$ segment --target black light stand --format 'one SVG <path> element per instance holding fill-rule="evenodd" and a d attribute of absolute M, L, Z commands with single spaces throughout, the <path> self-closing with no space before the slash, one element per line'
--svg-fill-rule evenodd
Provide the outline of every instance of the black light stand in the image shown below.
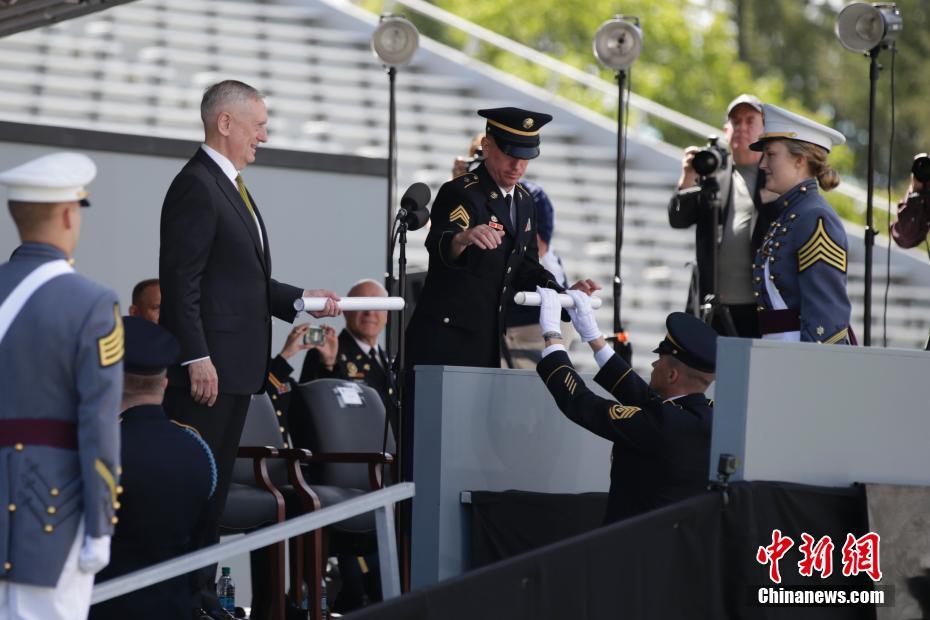
<path fill-rule="evenodd" d="M 627 87 L 628 69 L 638 57 L 642 49 L 643 40 L 638 18 L 634 17 L 628 18 L 619 15 L 601 24 L 595 34 L 593 44 L 594 56 L 606 67 L 615 70 L 618 88 L 616 200 L 615 227 L 614 270 L 612 296 L 613 308 L 613 335 L 610 339 L 614 349 L 627 363 L 631 363 L 632 349 L 621 319 L 621 303 L 623 283 L 621 275 L 621 256 L 624 226 L 624 213 L 625 133 L 626 109 L 624 92 Z"/>
<path fill-rule="evenodd" d="M 387 73 L 389 80 L 389 110 L 387 180 L 388 178 L 386 220 L 386 228 L 389 236 L 387 246 L 385 277 L 384 285 L 389 295 L 393 295 L 395 282 L 393 271 L 393 261 L 394 239 L 392 233 L 394 218 L 394 198 L 396 183 L 396 108 L 395 97 L 396 67 L 387 67 Z M 398 329 L 389 312 L 386 328 L 385 348 L 387 357 L 390 361 L 394 352 L 394 339 L 397 338 L 398 342 L 402 340 L 403 321 Z"/>
<path fill-rule="evenodd" d="M 876 3 L 852 2 L 839 12 L 835 28 L 836 35 L 842 45 L 851 51 L 867 54 L 870 58 L 867 181 L 865 245 L 864 319 L 863 346 L 871 346 L 871 318 L 872 262 L 874 242 L 877 233 L 873 225 L 874 153 L 874 116 L 876 104 L 876 87 L 881 67 L 877 61 L 881 49 L 890 47 L 903 28 L 901 13 L 894 3 Z"/>
<path fill-rule="evenodd" d="M 624 200 L 625 172 L 625 118 L 624 90 L 626 86 L 627 73 L 625 69 L 619 69 L 616 74 L 616 78 L 618 85 L 618 115 L 615 208 L 615 231 L 614 270 L 612 294 L 613 312 L 613 348 L 628 364 L 632 364 L 632 347 L 622 323 L 621 316 L 621 303 L 623 282 L 621 275 L 621 258 L 623 239 L 625 208 Z"/>

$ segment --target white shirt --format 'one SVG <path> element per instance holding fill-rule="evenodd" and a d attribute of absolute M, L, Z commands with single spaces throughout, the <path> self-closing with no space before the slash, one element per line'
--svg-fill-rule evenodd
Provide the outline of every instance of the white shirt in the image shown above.
<path fill-rule="evenodd" d="M 367 342 L 360 339 L 353 333 L 349 330 L 347 330 L 350 335 L 355 341 L 359 347 L 365 355 L 370 357 L 370 353 L 372 346 Z M 383 367 L 381 363 L 381 350 L 379 345 L 375 345 L 375 349 L 377 353 L 376 360 L 379 365 Z"/>
<path fill-rule="evenodd" d="M 240 173 L 229 159 L 208 145 L 202 143 L 201 149 L 220 167 L 222 171 L 230 180 L 230 181 L 238 194 L 239 190 L 236 180 Z M 264 241 L 260 225 L 254 211 L 251 211 L 252 217 L 255 223 L 261 247 L 264 249 Z"/>

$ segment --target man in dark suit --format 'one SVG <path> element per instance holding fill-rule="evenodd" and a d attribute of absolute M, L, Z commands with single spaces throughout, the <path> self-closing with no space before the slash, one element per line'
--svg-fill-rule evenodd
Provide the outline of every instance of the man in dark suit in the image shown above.
<path fill-rule="evenodd" d="M 636 374 L 625 361 L 608 346 L 595 321 L 587 296 L 569 290 L 576 306 L 568 312 L 580 337 L 591 346 L 600 369 L 594 379 L 617 400 L 602 398 L 589 390 L 571 363 L 558 330 L 561 309 L 554 291 L 541 289 L 540 324 L 547 344 L 537 370 L 562 412 L 575 423 L 612 442 L 611 479 L 605 523 L 609 523 L 640 514 L 702 492 L 707 487 L 713 403 L 703 395 L 714 379 L 717 335 L 713 329 L 694 316 L 679 312 L 670 314 L 666 322 L 668 334 L 654 351 L 659 354 L 648 383 Z"/>
<path fill-rule="evenodd" d="M 190 551 L 196 524 L 203 515 L 216 484 L 216 467 L 210 450 L 194 429 L 169 421 L 162 407 L 166 378 L 166 368 L 177 361 L 180 348 L 175 338 L 163 328 L 140 317 L 123 317 L 125 336 L 124 379 L 120 420 L 122 484 L 125 491 L 120 497 L 119 518 L 112 541 L 111 562 L 96 578 L 98 583 L 150 566 Z M 93 606 L 90 615 L 91 620 L 187 618 L 190 613 L 190 593 L 187 579 L 179 576 Z"/>
<path fill-rule="evenodd" d="M 308 291 L 272 280 L 268 237 L 259 212 L 239 173 L 255 160 L 256 148 L 267 140 L 267 111 L 261 92 L 241 82 L 223 81 L 208 88 L 200 105 L 206 140 L 173 181 L 167 193 L 162 210 L 159 274 L 162 291 L 161 322 L 181 343 L 181 364 L 170 367 L 164 408 L 173 419 L 196 428 L 213 451 L 218 471 L 217 488 L 205 524 L 202 545 L 218 541 L 217 525 L 226 500 L 237 448 L 251 394 L 261 391 L 270 354 L 271 316 L 292 322 L 296 313 L 292 305 L 297 296 L 310 295 L 331 298 L 318 316 L 337 316 L 336 295 L 326 290 Z M 218 609 L 209 568 L 202 578 L 203 605 L 211 612 Z"/>

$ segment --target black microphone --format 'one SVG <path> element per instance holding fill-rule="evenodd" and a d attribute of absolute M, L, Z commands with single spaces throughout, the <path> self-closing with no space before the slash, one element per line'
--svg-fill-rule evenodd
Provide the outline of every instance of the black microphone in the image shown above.
<path fill-rule="evenodd" d="M 429 188 L 425 183 L 418 182 L 410 186 L 406 191 L 400 201 L 400 208 L 397 214 L 397 219 L 405 224 L 409 231 L 414 231 L 424 226 L 429 218 L 429 212 L 426 207 L 431 198 L 431 193 Z"/>

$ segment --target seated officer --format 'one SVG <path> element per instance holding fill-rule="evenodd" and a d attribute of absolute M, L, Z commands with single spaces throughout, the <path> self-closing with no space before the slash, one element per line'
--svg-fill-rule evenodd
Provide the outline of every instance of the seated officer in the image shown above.
<path fill-rule="evenodd" d="M 394 388 L 390 373 L 390 363 L 378 342 L 387 322 L 387 311 L 345 311 L 344 316 L 346 325 L 336 339 L 334 330 L 328 328 L 325 343 L 310 350 L 305 357 L 300 377 L 300 383 L 322 378 L 336 378 L 359 381 L 373 388 L 379 393 L 392 427 L 396 428 L 396 407 L 394 403 Z M 381 284 L 373 280 L 365 279 L 355 284 L 348 292 L 347 297 L 387 297 L 387 292 Z"/>
<path fill-rule="evenodd" d="M 125 333 L 124 382 L 121 410 L 121 460 L 123 468 L 122 486 L 126 491 L 120 496 L 119 519 L 112 541 L 111 562 L 98 576 L 98 582 L 117 577 L 194 550 L 192 532 L 216 486 L 216 469 L 211 451 L 194 430 L 169 420 L 162 409 L 167 367 L 177 361 L 180 351 L 179 343 L 167 330 L 141 318 L 123 317 Z M 190 618 L 190 588 L 186 574 L 93 606 L 90 615 L 91 620 Z"/>
<path fill-rule="evenodd" d="M 589 390 L 571 364 L 558 330 L 561 309 L 555 291 L 539 289 L 543 301 L 540 312 L 540 323 L 547 346 L 536 369 L 568 419 L 613 442 L 611 477 L 606 523 L 634 516 L 700 493 L 707 485 L 713 403 L 703 395 L 714 379 L 716 351 L 716 332 L 693 315 L 678 312 L 670 314 L 666 322 L 668 334 L 655 351 L 658 355 L 648 384 L 634 372 L 626 362 L 609 348 L 597 325 L 587 296 L 570 290 L 576 308 L 568 310 L 581 339 L 589 343 L 601 368 L 594 380 L 611 393 L 616 400 L 602 398 Z"/>

